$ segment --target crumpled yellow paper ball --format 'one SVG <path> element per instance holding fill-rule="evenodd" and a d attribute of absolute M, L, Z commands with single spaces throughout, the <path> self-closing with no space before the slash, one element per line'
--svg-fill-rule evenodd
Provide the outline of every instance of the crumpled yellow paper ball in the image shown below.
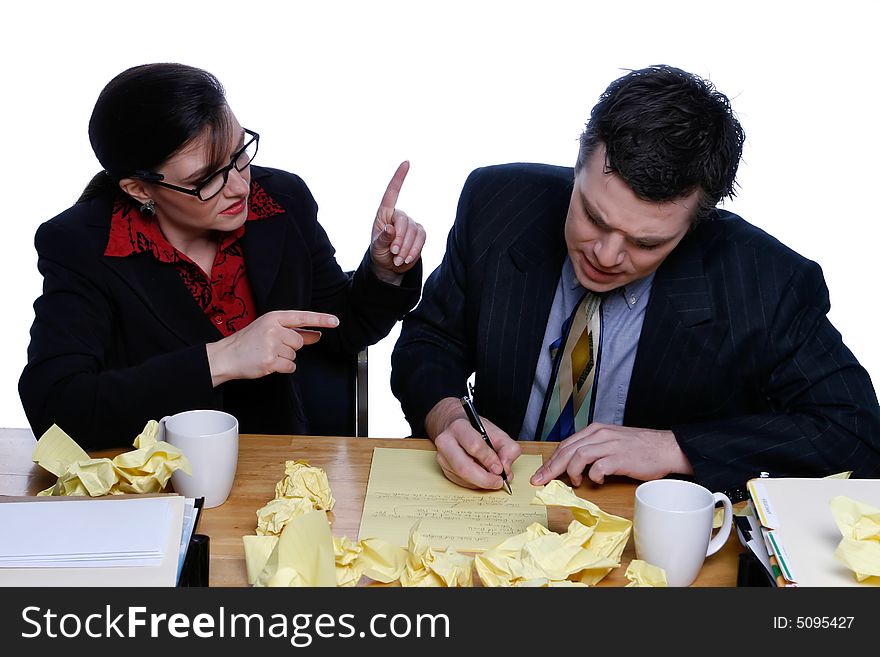
<path fill-rule="evenodd" d="M 610 570 L 619 565 L 619 555 L 598 553 L 589 546 L 595 530 L 573 519 L 566 533 L 557 534 L 537 523 L 530 525 L 525 532 L 505 540 L 496 546 L 476 556 L 475 567 L 484 586 L 554 586 L 570 580 L 584 585 L 592 585 L 602 579 Z"/>
<path fill-rule="evenodd" d="M 594 585 L 620 564 L 620 559 L 631 531 L 631 521 L 606 513 L 594 504 L 577 496 L 572 488 L 557 480 L 553 480 L 536 493 L 533 503 L 570 508 L 574 518 L 564 534 L 558 534 L 537 523 L 533 523 L 521 534 L 506 539 L 497 545 L 476 556 L 475 567 L 484 586 L 543 586 Z"/>
<path fill-rule="evenodd" d="M 309 466 L 306 461 L 297 460 L 295 461 L 287 461 L 285 465 L 285 477 L 276 484 L 276 498 L 294 498 L 299 497 L 308 499 L 312 502 L 313 508 L 327 511 L 332 510 L 335 501 L 332 495 L 327 475 L 322 468 Z"/>
<path fill-rule="evenodd" d="M 55 424 L 45 432 L 38 442 L 32 455 L 34 461 L 57 476 L 59 480 L 51 487 L 37 494 L 43 496 L 98 496 L 110 494 L 143 493 L 157 493 L 163 490 L 174 471 L 179 469 L 191 475 L 191 465 L 180 449 L 166 442 L 158 440 L 159 423 L 151 419 L 133 442 L 135 450 L 121 454 L 111 459 L 105 458 L 93 459 L 68 435 Z"/>
<path fill-rule="evenodd" d="M 280 536 L 286 526 L 293 518 L 300 517 L 314 510 L 330 510 L 335 503 L 326 473 L 323 469 L 310 466 L 306 461 L 299 460 L 285 462 L 285 477 L 275 485 L 276 497 L 257 511 L 257 522 L 256 535 L 267 535 Z"/>
<path fill-rule="evenodd" d="M 291 519 L 303 515 L 317 509 L 311 499 L 300 497 L 292 498 L 277 498 L 272 500 L 263 507 L 257 511 L 258 522 L 256 530 L 256 535 L 268 535 L 279 536 L 285 527 Z"/>
<path fill-rule="evenodd" d="M 872 577 L 880 577 L 880 509 L 857 501 L 845 496 L 837 496 L 830 501 L 831 511 L 843 537 L 835 552 L 835 557 L 854 572 L 856 578 L 860 583 Z"/>
<path fill-rule="evenodd" d="M 346 537 L 341 537 L 332 536 L 335 554 L 335 562 L 337 586 L 344 587 L 355 586 L 362 577 L 365 566 L 364 562 L 359 558 L 363 548 L 359 543 L 352 541 Z"/>
<path fill-rule="evenodd" d="M 401 578 L 407 563 L 408 552 L 382 539 L 370 538 L 355 542 L 345 537 L 338 538 L 334 536 L 333 541 L 335 550 L 337 586 L 355 586 L 364 575 L 376 582 L 389 583 Z"/>
<path fill-rule="evenodd" d="M 624 576 L 630 581 L 625 587 L 667 587 L 668 585 L 665 570 L 642 560 L 635 559 L 630 562 Z"/>
<path fill-rule="evenodd" d="M 406 565 L 408 554 L 407 550 L 382 539 L 376 538 L 368 538 L 357 541 L 361 548 L 359 558 L 364 564 L 364 575 L 370 579 L 383 583 L 388 583 L 398 580 L 401 576 Z"/>
<path fill-rule="evenodd" d="M 404 570 L 400 577 L 401 586 L 408 587 L 469 587 L 473 585 L 473 557 L 450 550 L 443 552 L 435 552 L 419 532 L 418 523 L 412 528 L 408 541 L 408 556 Z"/>
<path fill-rule="evenodd" d="M 572 564 L 572 568 L 581 565 L 584 569 L 567 578 L 590 585 L 596 584 L 614 568 L 618 567 L 624 550 L 632 531 L 632 522 L 628 519 L 607 513 L 591 502 L 577 496 L 571 487 L 558 480 L 553 480 L 536 493 L 534 503 L 541 503 L 550 506 L 560 506 L 570 509 L 575 521 L 568 526 L 568 533 L 573 535 L 570 540 L 582 540 L 581 546 L 584 551 Z M 575 526 L 574 522 L 580 523 L 591 530 L 589 533 Z"/>

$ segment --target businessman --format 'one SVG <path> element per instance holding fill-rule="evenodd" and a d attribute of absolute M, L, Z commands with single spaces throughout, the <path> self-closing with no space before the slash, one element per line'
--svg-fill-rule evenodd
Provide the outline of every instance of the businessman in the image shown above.
<path fill-rule="evenodd" d="M 829 297 L 820 267 L 734 214 L 715 208 L 733 193 L 745 135 L 726 97 L 705 79 L 672 67 L 656 66 L 624 74 L 603 92 L 582 134 L 575 169 L 537 164 L 494 165 L 474 171 L 465 183 L 443 261 L 427 282 L 420 306 L 405 319 L 392 359 L 392 386 L 415 435 L 428 435 L 436 444 L 439 464 L 449 479 L 466 487 L 496 489 L 521 451 L 515 440 L 560 440 L 555 453 L 531 478 L 537 486 L 566 473 L 575 486 L 587 477 L 600 484 L 611 474 L 645 480 L 677 475 L 737 495 L 747 480 L 763 471 L 775 476 L 820 476 L 851 469 L 855 476 L 880 476 L 880 408 L 870 379 L 827 318 Z M 468 421 L 459 402 L 471 373 L 476 375 L 475 401 L 494 445 L 490 450 Z"/>

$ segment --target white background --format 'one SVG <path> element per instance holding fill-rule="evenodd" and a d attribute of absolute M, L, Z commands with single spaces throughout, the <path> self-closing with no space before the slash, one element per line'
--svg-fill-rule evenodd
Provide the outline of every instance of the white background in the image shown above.
<path fill-rule="evenodd" d="M 625 69 L 666 62 L 709 78 L 731 98 L 747 134 L 739 197 L 726 206 L 823 266 L 832 298 L 831 318 L 852 350 L 875 378 L 880 374 L 880 349 L 877 345 L 877 159 L 880 148 L 877 107 L 879 2 L 842 0 L 831 3 L 791 2 L 527 2 L 357 2 L 185 1 L 150 0 L 146 2 L 17 2 L 4 7 L 0 59 L 3 63 L 0 120 L 6 135 L 0 166 L 2 221 L 0 276 L 4 292 L 0 362 L 0 426 L 26 426 L 16 384 L 25 363 L 33 301 L 42 289 L 32 239 L 38 225 L 71 205 L 98 167 L 87 140 L 87 123 L 98 92 L 113 76 L 132 65 L 173 60 L 205 68 L 220 77 L 239 121 L 262 134 L 258 163 L 294 171 L 304 178 L 321 206 L 319 215 L 346 270 L 356 266 L 367 246 L 372 219 L 388 179 L 403 158 L 413 164 L 398 205 L 427 228 L 426 274 L 439 265 L 462 183 L 474 167 L 494 163 L 528 161 L 573 165 L 578 136 L 598 95 Z M 370 351 L 370 435 L 407 436 L 408 428 L 387 384 L 396 332 Z"/>

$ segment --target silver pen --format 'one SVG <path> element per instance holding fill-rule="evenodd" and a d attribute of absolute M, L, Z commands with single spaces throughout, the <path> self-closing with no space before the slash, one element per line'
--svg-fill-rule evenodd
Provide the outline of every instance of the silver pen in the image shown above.
<path fill-rule="evenodd" d="M 461 403 L 468 418 L 473 428 L 481 434 L 485 442 L 494 452 L 495 450 L 472 401 L 473 389 L 469 382 L 468 387 L 470 392 L 460 399 Z M 509 495 L 512 495 L 512 491 L 502 463 L 502 469 L 501 476 L 504 488 Z"/>

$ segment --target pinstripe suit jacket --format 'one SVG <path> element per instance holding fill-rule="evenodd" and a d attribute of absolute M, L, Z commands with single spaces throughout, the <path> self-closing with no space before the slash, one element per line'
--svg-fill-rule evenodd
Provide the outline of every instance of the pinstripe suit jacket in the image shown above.
<path fill-rule="evenodd" d="M 816 476 L 849 469 L 857 476 L 880 476 L 880 410 L 872 383 L 825 315 L 831 305 L 820 267 L 733 214 L 716 210 L 685 238 L 657 270 L 633 368 L 624 421 L 627 426 L 672 430 L 693 466 L 696 480 L 713 489 L 737 488 L 756 474 Z M 476 371 L 477 403 L 482 413 L 514 437 L 522 426 L 548 315 L 566 252 L 563 230 L 574 172 L 569 168 L 532 164 L 510 164 L 474 170 L 465 184 L 443 262 L 427 281 L 420 306 L 406 318 L 393 355 L 392 385 L 415 435 L 424 435 L 424 416 L 441 398 L 464 395 L 466 377 Z"/>

